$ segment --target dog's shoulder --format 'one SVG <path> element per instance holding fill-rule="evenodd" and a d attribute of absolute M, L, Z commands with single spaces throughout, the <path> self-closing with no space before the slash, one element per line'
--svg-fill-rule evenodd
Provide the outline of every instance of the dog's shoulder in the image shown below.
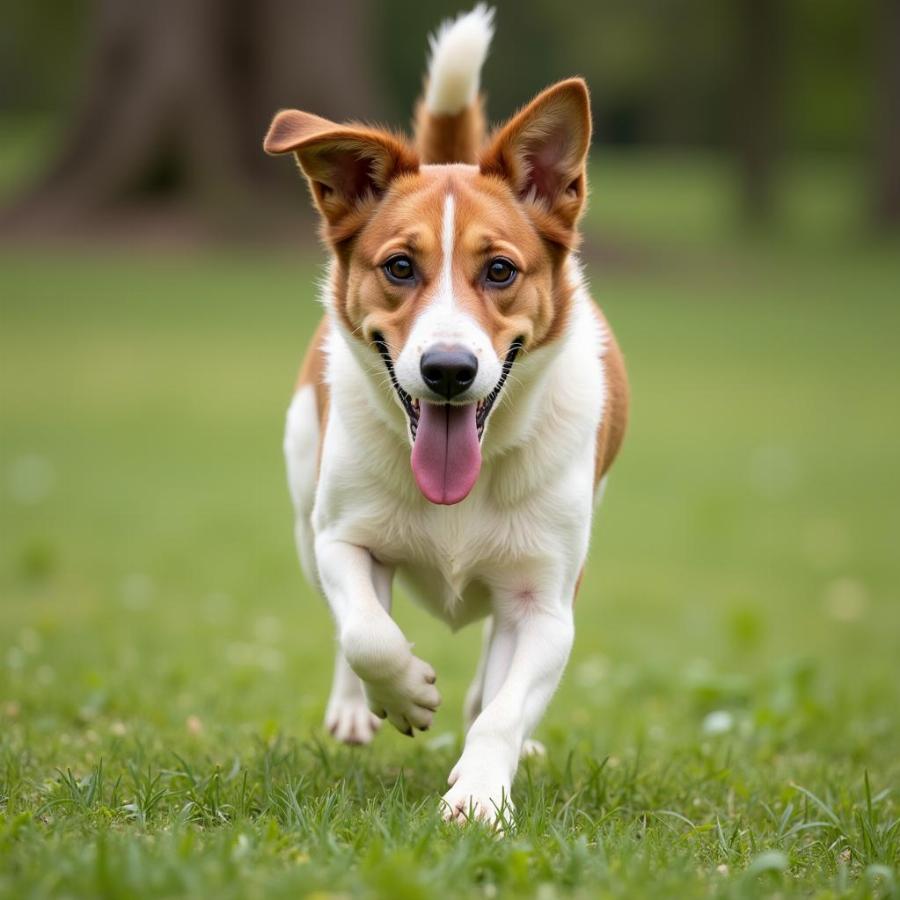
<path fill-rule="evenodd" d="M 609 470 L 618 453 L 625 435 L 628 418 L 630 393 L 623 354 L 608 321 L 599 307 L 592 300 L 591 305 L 600 327 L 603 338 L 602 360 L 606 384 L 606 400 L 596 439 L 595 476 L 595 487 Z"/>

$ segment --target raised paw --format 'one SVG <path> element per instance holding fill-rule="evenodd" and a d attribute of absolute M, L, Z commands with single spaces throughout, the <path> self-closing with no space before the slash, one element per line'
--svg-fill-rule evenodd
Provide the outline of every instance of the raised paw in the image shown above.
<path fill-rule="evenodd" d="M 415 729 L 425 731 L 431 726 L 435 712 L 441 701 L 440 695 L 435 685 L 436 677 L 433 668 L 422 660 L 410 654 L 408 663 L 387 677 L 364 681 L 369 707 L 373 713 L 381 718 L 386 718 L 402 733 L 412 737 Z"/>
<path fill-rule="evenodd" d="M 351 745 L 364 745 L 370 743 L 381 726 L 381 722 L 370 710 L 363 696 L 338 698 L 329 702 L 325 718 L 325 727 L 336 740 Z"/>

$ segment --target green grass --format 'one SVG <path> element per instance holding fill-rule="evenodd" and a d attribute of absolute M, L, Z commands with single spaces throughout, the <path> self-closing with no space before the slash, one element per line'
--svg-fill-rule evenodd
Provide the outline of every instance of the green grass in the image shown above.
<path fill-rule="evenodd" d="M 401 599 L 398 615 L 423 657 L 435 665 L 445 700 L 432 731 L 412 741 L 384 730 L 370 750 L 336 748 L 321 732 L 333 641 L 327 612 L 302 582 L 294 557 L 279 435 L 295 368 L 317 313 L 311 286 L 319 270 L 308 254 L 115 255 L 101 251 L 4 250 L 0 260 L 0 896 L 292 897 L 310 893 L 395 897 L 494 896 L 900 896 L 900 734 L 900 573 L 898 500 L 900 261 L 896 246 L 869 245 L 851 227 L 850 192 L 818 172 L 794 192 L 797 213 L 776 241 L 738 242 L 716 185 L 724 176 L 713 168 L 613 161 L 595 179 L 591 229 L 616 237 L 619 261 L 591 264 L 592 282 L 626 349 L 634 388 L 633 426 L 598 519 L 590 565 L 577 605 L 577 643 L 566 678 L 540 731 L 549 756 L 523 765 L 515 790 L 515 825 L 499 840 L 478 826 L 460 830 L 438 821 L 437 798 L 460 746 L 460 706 L 478 652 L 476 630 L 453 637 Z"/>

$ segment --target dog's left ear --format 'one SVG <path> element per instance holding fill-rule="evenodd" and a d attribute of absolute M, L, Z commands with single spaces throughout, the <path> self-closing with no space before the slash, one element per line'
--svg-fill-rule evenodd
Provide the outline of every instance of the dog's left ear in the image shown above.
<path fill-rule="evenodd" d="M 572 231 L 583 208 L 586 195 L 586 163 L 591 137 L 591 119 L 588 89 L 583 79 L 575 78 L 560 82 L 541 93 L 497 132 L 482 155 L 480 164 L 481 172 L 502 177 L 510 183 L 515 193 L 523 200 L 534 199 L 565 230 Z"/>
<path fill-rule="evenodd" d="M 265 138 L 263 150 L 272 155 L 293 152 L 309 183 L 314 202 L 326 222 L 325 234 L 332 240 L 338 242 L 349 236 L 359 224 L 357 212 L 368 203 L 380 199 L 394 178 L 402 174 L 416 172 L 419 166 L 418 157 L 402 138 L 384 130 L 358 125 L 341 125 L 311 114 L 295 110 L 283 110 L 276 115 Z"/>

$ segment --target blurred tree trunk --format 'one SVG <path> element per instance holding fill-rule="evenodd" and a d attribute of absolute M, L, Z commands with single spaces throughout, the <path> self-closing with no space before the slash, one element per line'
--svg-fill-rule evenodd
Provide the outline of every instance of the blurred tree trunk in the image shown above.
<path fill-rule="evenodd" d="M 779 152 L 781 107 L 783 23 L 781 19 L 782 0 L 738 0 L 738 34 L 736 110 L 736 150 L 741 192 L 741 211 L 744 222 L 752 227 L 770 224 L 775 212 L 776 172 Z"/>
<path fill-rule="evenodd" d="M 900 0 L 880 0 L 876 22 L 876 38 L 879 43 L 877 58 L 878 64 L 877 80 L 878 102 L 876 108 L 874 210 L 875 225 L 883 230 L 900 228 Z"/>
<path fill-rule="evenodd" d="M 363 0 L 331 0 L 326 4 L 279 0 L 156 0 L 150 3 L 98 0 L 84 96 L 52 166 L 14 211 L 14 219 L 81 221 L 92 213 L 113 211 L 123 203 L 161 192 L 205 211 L 252 209 L 264 214 L 266 204 L 279 202 L 277 183 L 290 169 L 263 157 L 260 145 L 270 118 L 279 106 L 300 106 L 331 117 L 377 113 L 367 17 L 371 6 Z"/>

